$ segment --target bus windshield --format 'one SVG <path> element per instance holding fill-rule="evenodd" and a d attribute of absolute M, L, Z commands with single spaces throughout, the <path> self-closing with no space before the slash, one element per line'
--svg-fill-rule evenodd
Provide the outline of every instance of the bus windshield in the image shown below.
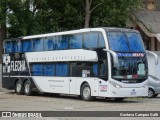
<path fill-rule="evenodd" d="M 145 51 L 144 48 L 142 41 L 142 39 L 139 33 L 133 32 L 114 32 L 110 31 L 112 32 L 107 32 L 107 35 L 110 49 L 114 51 L 123 52 L 143 52 Z"/>
<path fill-rule="evenodd" d="M 133 57 L 135 58 L 127 57 L 119 57 L 119 66 L 115 67 L 112 65 L 113 66 L 112 69 L 112 77 L 115 79 L 145 79 L 147 76 L 147 70 L 146 61 L 145 57 Z"/>

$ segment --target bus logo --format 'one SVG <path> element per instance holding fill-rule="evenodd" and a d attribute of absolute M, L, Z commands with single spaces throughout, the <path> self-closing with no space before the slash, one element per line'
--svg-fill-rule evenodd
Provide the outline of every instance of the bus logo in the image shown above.
<path fill-rule="evenodd" d="M 10 56 L 4 56 L 3 59 L 3 73 L 10 73 Z"/>
<path fill-rule="evenodd" d="M 26 71 L 26 68 L 25 61 L 10 61 L 10 56 L 4 56 L 3 59 L 3 73 L 10 73 L 12 71 Z"/>
<path fill-rule="evenodd" d="M 2 117 L 11 117 L 11 112 L 2 112 Z"/>
<path fill-rule="evenodd" d="M 11 71 L 26 71 L 26 68 L 25 61 L 11 61 Z"/>
<path fill-rule="evenodd" d="M 136 95 L 137 94 L 134 88 L 131 93 L 131 95 Z"/>

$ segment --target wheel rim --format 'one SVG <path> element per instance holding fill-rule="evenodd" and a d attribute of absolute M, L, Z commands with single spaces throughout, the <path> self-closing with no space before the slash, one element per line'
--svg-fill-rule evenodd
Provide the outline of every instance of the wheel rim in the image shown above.
<path fill-rule="evenodd" d="M 86 100 L 90 95 L 90 88 L 89 87 L 85 87 L 83 90 L 83 96 Z"/>
<path fill-rule="evenodd" d="M 19 93 L 21 90 L 21 84 L 18 82 L 16 86 L 16 91 Z"/>
<path fill-rule="evenodd" d="M 25 85 L 25 92 L 28 93 L 29 93 L 30 89 L 30 86 L 27 82 Z"/>
<path fill-rule="evenodd" d="M 148 92 L 148 97 L 152 97 L 153 96 L 153 92 L 154 91 L 150 90 Z"/>

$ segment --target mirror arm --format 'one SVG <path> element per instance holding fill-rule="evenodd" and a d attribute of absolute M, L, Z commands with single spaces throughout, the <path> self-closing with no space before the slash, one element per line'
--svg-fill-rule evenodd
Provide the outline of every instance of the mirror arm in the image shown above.
<path fill-rule="evenodd" d="M 116 53 L 114 51 L 107 49 L 102 49 L 105 51 L 110 53 L 113 57 L 114 62 L 114 66 L 118 67 L 119 65 L 118 57 Z"/>

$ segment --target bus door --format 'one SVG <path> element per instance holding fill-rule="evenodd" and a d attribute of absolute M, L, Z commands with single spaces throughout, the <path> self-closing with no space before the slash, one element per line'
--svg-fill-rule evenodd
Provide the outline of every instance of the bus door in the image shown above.
<path fill-rule="evenodd" d="M 80 76 L 78 72 L 80 70 L 80 66 L 75 62 L 76 63 L 70 63 L 69 65 L 70 75 L 71 77 L 69 79 L 69 94 L 77 94 L 77 79 L 79 78 L 76 78 Z"/>
<path fill-rule="evenodd" d="M 98 92 L 99 96 L 106 96 L 106 95 L 108 91 L 108 87 L 107 83 L 108 77 L 108 73 L 107 60 L 103 60 L 99 62 L 99 75 L 98 88 Z"/>
<path fill-rule="evenodd" d="M 98 80 L 98 85 L 97 83 L 98 87 L 98 92 L 99 96 L 106 96 L 106 94 L 108 91 L 108 87 L 107 83 L 108 77 L 108 64 L 107 55 L 106 51 L 103 50 L 103 48 L 99 48 L 96 50 L 98 57 L 98 76 L 96 77 L 100 78 Z"/>

